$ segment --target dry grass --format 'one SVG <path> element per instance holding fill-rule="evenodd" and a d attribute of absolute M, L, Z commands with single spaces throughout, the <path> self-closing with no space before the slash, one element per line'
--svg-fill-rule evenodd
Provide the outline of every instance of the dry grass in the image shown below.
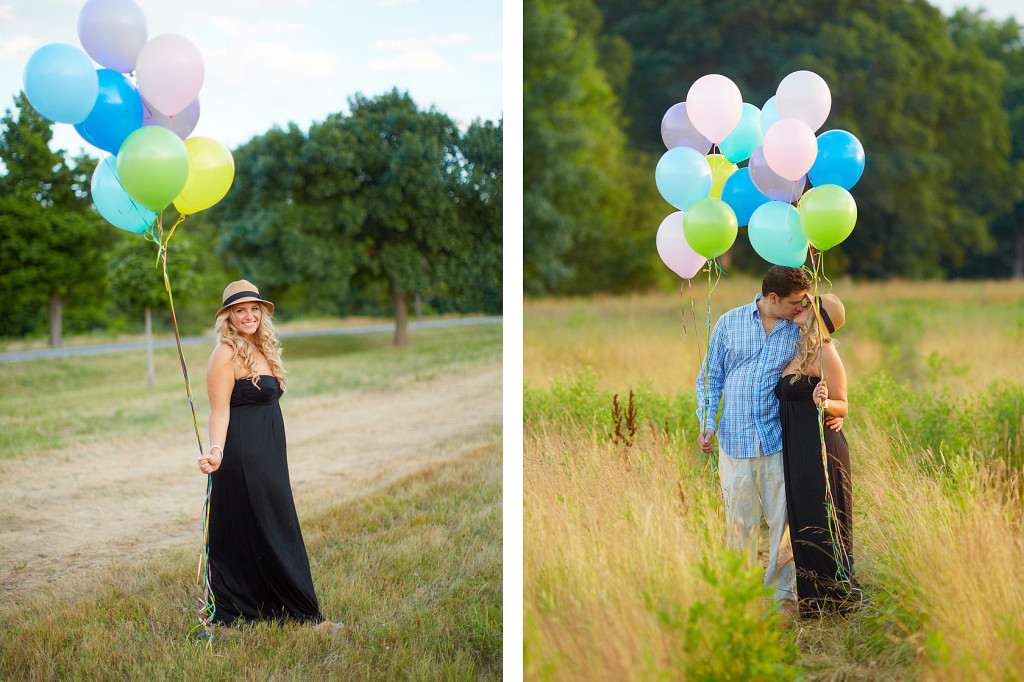
<path fill-rule="evenodd" d="M 115 561 L 105 570 L 71 582 L 60 582 L 31 601 L 21 600 L 0 604 L 0 679 L 9 680 L 284 680 L 501 679 L 501 447 L 496 443 L 462 451 L 452 460 L 428 468 L 371 497 L 332 506 L 310 516 L 300 509 L 312 571 L 323 613 L 351 628 L 343 635 L 333 637 L 304 625 L 263 623 L 243 628 L 237 636 L 215 639 L 212 650 L 196 637 L 198 595 L 194 553 L 179 549 L 154 554 L 144 561 Z"/>
<path fill-rule="evenodd" d="M 998 378 L 1024 384 L 1024 365 L 1016 359 L 1024 338 L 1024 282 L 886 283 L 859 284 L 840 280 L 831 287 L 847 307 L 847 326 L 836 335 L 851 379 L 886 370 L 900 378 L 924 380 L 932 366 L 938 365 L 939 385 L 956 395 L 969 396 Z M 699 367 L 699 355 L 707 345 L 707 285 L 697 277 L 694 281 L 692 310 L 690 297 L 658 292 L 620 297 L 526 300 L 524 304 L 524 380 L 530 386 L 543 386 L 555 379 L 587 367 L 596 370 L 602 387 L 614 390 L 645 380 L 656 390 L 669 395 L 692 390 Z M 711 324 L 728 309 L 751 302 L 761 283 L 751 278 L 723 277 L 711 295 Z"/>
<path fill-rule="evenodd" d="M 853 413 L 847 425 L 853 465 L 857 574 L 871 600 L 847 619 L 791 622 L 765 636 L 770 617 L 725 580 L 734 571 L 756 587 L 761 571 L 743 577 L 724 549 L 721 504 L 692 443 L 697 424 L 683 423 L 655 431 L 640 413 L 641 431 L 632 449 L 609 442 L 606 423 L 527 412 L 524 436 L 524 518 L 525 670 L 527 679 L 786 679 L 827 680 L 1024 680 L 1024 580 L 1024 504 L 1021 475 L 991 452 L 932 454 L 887 423 L 870 421 L 864 414 L 883 414 L 884 408 Z M 849 321 L 840 338 L 852 382 L 882 370 L 909 382 L 918 393 L 939 392 L 958 400 L 996 379 L 1024 384 L 1024 369 L 1016 359 L 1024 332 L 1024 284 L 837 284 L 832 289 L 846 301 Z M 585 367 L 596 377 L 595 391 L 623 392 L 630 386 L 646 385 L 666 396 L 689 394 L 697 371 L 697 347 L 687 304 L 688 339 L 683 341 L 678 297 L 654 294 L 633 297 L 526 301 L 524 367 L 527 386 L 543 392 Z M 756 282 L 724 281 L 713 295 L 713 317 L 752 298 Z M 745 664 L 743 649 L 798 668 L 787 675 L 737 674 Z M 716 587 L 701 576 L 701 563 L 722 580 Z M 741 645 L 733 652 L 725 635 L 716 639 L 716 626 Z M 566 414 L 591 414 L 586 411 L 565 403 Z M 745 621 L 759 626 L 740 632 Z M 714 660 L 726 664 L 715 675 Z M 979 438 L 995 443 L 998 433 Z"/>

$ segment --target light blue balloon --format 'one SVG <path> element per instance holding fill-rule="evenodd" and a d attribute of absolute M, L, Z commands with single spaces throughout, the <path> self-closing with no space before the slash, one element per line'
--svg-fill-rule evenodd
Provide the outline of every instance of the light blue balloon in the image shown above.
<path fill-rule="evenodd" d="M 740 227 L 749 224 L 752 213 L 760 206 L 771 200 L 761 193 L 752 182 L 748 168 L 740 168 L 727 178 L 722 193 L 722 198 L 735 212 Z"/>
<path fill-rule="evenodd" d="M 52 121 L 75 124 L 86 120 L 96 101 L 99 87 L 97 74 L 89 57 L 81 49 L 62 43 L 53 43 L 40 48 L 29 58 L 24 70 L 24 85 L 25 93 L 32 107 L 42 116 Z"/>
<path fill-rule="evenodd" d="M 848 191 L 861 179 L 865 166 L 865 152 L 859 140 L 849 132 L 837 129 L 825 132 L 818 136 L 818 149 L 815 161 L 808 173 L 808 178 L 814 187 L 828 184 L 836 184 Z"/>
<path fill-rule="evenodd" d="M 115 156 L 109 156 L 97 165 L 91 180 L 91 191 L 93 202 L 101 216 L 115 227 L 138 234 L 143 232 L 154 223 L 157 214 L 133 200 L 123 188 L 117 173 L 117 161 Z"/>
<path fill-rule="evenodd" d="M 679 210 L 686 211 L 697 201 L 710 195 L 712 183 L 712 173 L 709 163 L 701 153 L 689 147 L 674 147 L 666 152 L 658 162 L 655 173 L 656 186 L 665 200 Z"/>
<path fill-rule="evenodd" d="M 776 106 L 776 97 L 772 95 L 761 109 L 760 119 L 760 123 L 762 134 L 766 133 L 771 126 L 780 119 Z"/>
<path fill-rule="evenodd" d="M 86 119 L 74 127 L 86 141 L 103 150 L 116 155 L 125 139 L 135 130 L 143 126 L 143 108 L 141 98 L 135 86 L 119 72 L 108 69 L 99 69 L 97 73 L 99 84 L 99 92 L 94 106 Z"/>
<path fill-rule="evenodd" d="M 755 209 L 749 221 L 748 236 L 753 249 L 765 260 L 776 265 L 791 267 L 801 267 L 807 258 L 808 240 L 801 228 L 799 211 L 790 204 L 779 201 L 771 201 Z"/>
<path fill-rule="evenodd" d="M 719 149 L 729 162 L 736 163 L 748 159 L 754 150 L 763 143 L 763 135 L 760 124 L 761 110 L 749 103 L 743 103 L 740 120 L 734 129 L 719 145 Z"/>

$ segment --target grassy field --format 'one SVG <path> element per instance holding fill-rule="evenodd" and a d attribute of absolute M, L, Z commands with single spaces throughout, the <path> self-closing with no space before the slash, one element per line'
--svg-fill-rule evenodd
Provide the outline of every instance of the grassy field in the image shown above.
<path fill-rule="evenodd" d="M 480 445 L 458 449 L 391 485 L 360 498 L 298 505 L 315 584 L 324 614 L 351 626 L 347 634 L 331 636 L 297 625 L 261 624 L 215 642 L 211 651 L 196 636 L 199 589 L 195 584 L 195 547 L 151 551 L 146 558 L 118 560 L 29 594 L 6 592 L 0 607 L 0 680 L 80 679 L 315 680 L 354 679 L 500 679 L 502 652 L 502 456 L 500 440 L 483 436 Z M 5 386 L 0 427 L 8 470 L 21 463 L 43 464 L 71 442 L 138 440 L 192 423 L 175 352 L 159 352 L 156 388 L 147 389 L 143 352 L 0 365 Z M 390 349 L 390 334 L 286 340 L 284 353 L 293 395 L 302 397 L 385 390 L 451 372 L 492 366 L 501 359 L 501 324 L 412 331 L 409 350 Z M 186 350 L 198 410 L 205 414 L 205 361 L 210 348 L 191 347 Z"/>
<path fill-rule="evenodd" d="M 183 418 L 189 419 L 190 410 L 176 348 L 154 349 L 155 386 L 147 387 L 145 351 L 0 364 L 0 380 L 5 389 L 0 393 L 0 460 L 34 456 L 49 456 L 73 442 L 79 443 L 133 436 L 139 433 L 156 433 L 179 427 Z M 294 338 L 283 342 L 290 396 L 299 397 L 370 388 L 384 388 L 501 358 L 501 324 L 413 330 L 411 346 L 405 350 L 391 348 L 392 333 Z M 205 382 L 206 365 L 213 346 L 191 345 L 183 347 L 197 413 L 209 414 Z"/>
<path fill-rule="evenodd" d="M 846 425 L 853 460 L 855 568 L 870 601 L 848 618 L 791 622 L 765 610 L 761 566 L 748 568 L 726 548 L 721 499 L 696 443 L 693 385 L 698 369 L 698 341 L 706 344 L 706 288 L 695 293 L 699 335 L 686 300 L 686 338 L 677 294 L 525 302 L 524 318 L 524 519 L 525 669 L 527 679 L 574 680 L 607 679 L 1024 680 L 1024 584 L 1019 578 L 1024 559 L 1021 434 L 1024 430 L 1024 369 L 1016 358 L 1024 333 L 1024 284 L 856 284 L 837 282 L 831 290 L 845 300 L 848 324 L 837 336 L 851 378 L 851 413 Z M 712 316 L 751 300 L 760 282 L 730 277 L 712 293 Z M 631 390 L 636 411 L 633 429 L 627 415 Z"/>

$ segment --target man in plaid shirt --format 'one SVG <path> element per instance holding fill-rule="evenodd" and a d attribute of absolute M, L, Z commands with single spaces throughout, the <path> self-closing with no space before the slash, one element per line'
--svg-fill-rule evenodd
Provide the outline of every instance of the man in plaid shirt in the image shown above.
<path fill-rule="evenodd" d="M 764 277 L 761 291 L 752 302 L 725 313 L 717 322 L 709 342 L 708 357 L 696 380 L 697 414 L 702 432 L 697 441 L 704 454 L 714 452 L 713 440 L 717 434 L 719 449 L 719 471 L 731 543 L 736 550 L 748 552 L 752 561 L 756 556 L 762 513 L 769 527 L 769 559 L 764 583 L 775 590 L 775 598 L 784 612 L 795 613 L 795 572 L 788 525 L 782 455 L 782 433 L 778 402 L 773 392 L 784 368 L 794 356 L 801 329 L 792 320 L 808 303 L 809 282 L 803 269 L 772 265 Z M 717 408 L 724 397 L 720 423 L 716 423 Z"/>

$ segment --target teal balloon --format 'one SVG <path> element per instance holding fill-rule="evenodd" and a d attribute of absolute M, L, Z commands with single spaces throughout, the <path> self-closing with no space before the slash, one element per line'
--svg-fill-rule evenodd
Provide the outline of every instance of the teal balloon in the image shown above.
<path fill-rule="evenodd" d="M 738 232 L 737 218 L 731 207 L 720 199 L 709 197 L 696 201 L 685 214 L 683 220 L 683 228 L 685 240 L 695 252 L 709 260 L 716 258 L 726 252 L 735 242 Z"/>
<path fill-rule="evenodd" d="M 129 135 L 122 145 L 117 157 L 117 173 L 126 192 L 140 204 L 153 211 L 160 212 L 174 200 L 185 185 L 189 170 L 189 159 L 184 143 L 174 132 L 159 126 L 140 127 Z"/>
<path fill-rule="evenodd" d="M 787 202 L 771 201 L 756 208 L 750 219 L 748 229 L 748 236 L 753 249 L 765 260 L 776 265 L 791 267 L 801 267 L 806 260 L 808 249 L 808 241 L 802 229 L 799 211 Z"/>
<path fill-rule="evenodd" d="M 655 179 L 658 190 L 666 201 L 678 209 L 686 212 L 696 201 L 709 196 L 712 185 L 712 171 L 709 163 L 701 153 L 689 147 L 674 147 L 666 152 L 658 162 L 655 172 Z"/>
<path fill-rule="evenodd" d="M 75 124 L 85 120 L 95 104 L 99 89 L 98 77 L 91 60 L 82 50 L 64 43 L 51 43 L 40 48 L 29 58 L 24 70 L 24 89 L 29 102 L 38 113 L 51 121 Z"/>
<path fill-rule="evenodd" d="M 749 168 L 744 167 L 737 170 L 727 179 L 722 191 L 721 199 L 731 207 L 736 215 L 739 226 L 747 225 L 755 209 L 771 200 L 761 193 L 751 181 Z"/>
<path fill-rule="evenodd" d="M 766 132 L 774 123 L 780 120 L 776 105 L 776 98 L 774 95 L 769 98 L 761 109 L 760 122 L 762 133 Z"/>
<path fill-rule="evenodd" d="M 863 146 L 855 136 L 847 131 L 837 129 L 825 132 L 817 137 L 818 147 L 816 158 L 807 175 L 812 185 L 816 187 L 828 184 L 837 185 L 849 191 L 859 181 L 865 169 L 865 154 Z"/>
<path fill-rule="evenodd" d="M 763 143 L 763 134 L 760 122 L 761 110 L 749 103 L 743 103 L 740 121 L 729 135 L 720 143 L 719 148 L 725 158 L 734 164 L 748 159 L 756 148 Z"/>
<path fill-rule="evenodd" d="M 116 227 L 136 234 L 141 233 L 151 226 L 156 218 L 156 213 L 134 201 L 123 188 L 117 173 L 117 162 L 114 156 L 105 157 L 97 166 L 91 180 L 91 193 L 93 202 L 102 217 Z"/>

